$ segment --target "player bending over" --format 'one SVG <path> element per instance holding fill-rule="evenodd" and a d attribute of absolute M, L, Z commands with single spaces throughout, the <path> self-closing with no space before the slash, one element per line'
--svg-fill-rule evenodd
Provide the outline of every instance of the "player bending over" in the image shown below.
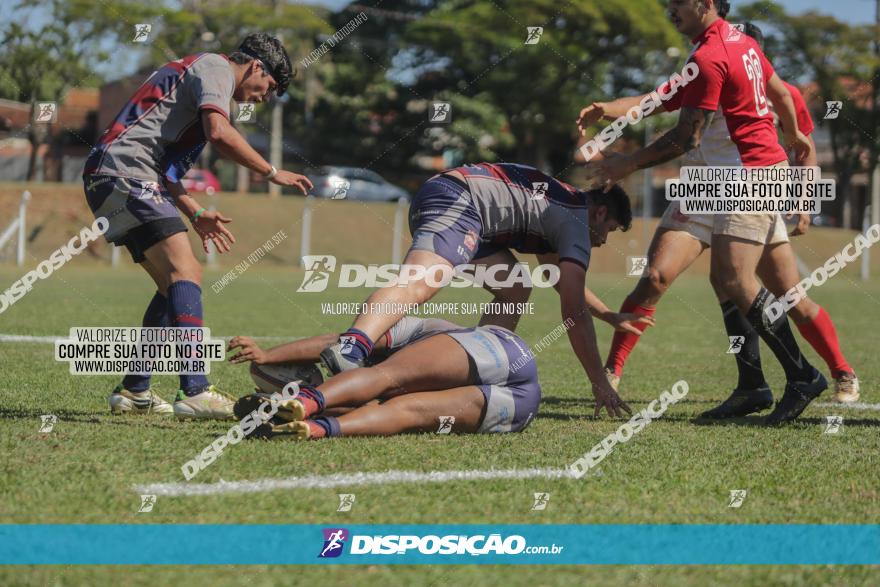
<path fill-rule="evenodd" d="M 116 246 L 124 245 L 154 281 L 157 289 L 143 316 L 143 327 L 203 327 L 201 279 L 203 272 L 192 250 L 178 209 L 186 216 L 201 239 L 206 252 L 211 241 L 220 253 L 228 252 L 235 238 L 224 225 L 231 220 L 218 212 L 207 211 L 182 188 L 181 180 L 209 140 L 222 156 L 261 174 L 275 184 L 294 186 L 306 193 L 312 186 L 306 177 L 277 169 L 262 158 L 231 125 L 228 112 L 231 101 L 264 102 L 273 94 L 283 95 L 294 72 L 285 49 L 277 39 L 264 34 L 249 35 L 231 56 L 209 53 L 193 55 L 165 64 L 150 76 L 125 105 L 88 157 L 83 176 L 86 199 L 96 218 L 104 215 L 110 223 L 105 238 Z M 203 374 L 179 376 L 180 389 L 173 407 L 150 389 L 150 373 L 127 375 L 108 398 L 113 413 L 173 413 L 182 418 L 232 418 L 233 399 L 220 392 Z"/>
<path fill-rule="evenodd" d="M 526 428 L 538 412 L 541 394 L 534 357 L 525 342 L 513 332 L 498 326 L 461 327 L 445 320 L 404 317 L 376 341 L 371 366 L 348 370 L 322 382 L 314 365 L 322 349 L 336 340 L 337 334 L 324 335 L 290 343 L 264 351 L 246 336 L 230 340 L 230 349 L 242 349 L 229 360 L 238 363 L 252 360 L 251 375 L 263 392 L 242 397 L 235 405 L 236 417 L 243 418 L 291 381 L 301 381 L 298 397 L 280 403 L 274 419 L 260 431 L 297 439 L 317 439 L 336 436 L 383 436 L 415 432 L 458 433 L 488 433 L 519 432 Z"/>
<path fill-rule="evenodd" d="M 677 126 L 650 145 L 629 155 L 611 158 L 587 165 L 599 184 L 609 186 L 635 171 L 669 161 L 699 146 L 718 109 L 723 111 L 731 138 L 736 145 L 743 165 L 747 167 L 788 166 L 787 154 L 779 144 L 768 100 L 774 103 L 784 127 L 786 144 L 795 149 L 798 156 L 805 157 L 812 149 L 809 140 L 798 130 L 794 105 L 790 94 L 754 40 L 736 29 L 719 16 L 718 4 L 725 14 L 730 3 L 713 0 L 669 0 L 669 15 L 676 29 L 692 38 L 695 48 L 688 61 L 698 66 L 699 74 L 666 102 L 667 110 L 681 109 Z M 728 328 L 736 321 L 737 335 L 743 335 L 743 323 L 748 322 L 771 349 L 785 371 L 787 383 L 783 396 L 766 420 L 769 425 L 794 420 L 827 386 L 825 378 L 803 357 L 785 315 L 771 319 L 764 310 L 777 300 L 757 279 L 756 272 L 761 262 L 766 260 L 779 274 L 783 269 L 781 259 L 763 256 L 765 246 L 777 244 L 784 229 L 779 214 L 726 214 L 714 216 L 711 239 L 712 255 L 710 280 L 723 307 Z M 741 321 L 735 312 L 727 312 L 735 305 L 746 319 Z M 688 238 L 678 234 L 678 241 Z"/>
<path fill-rule="evenodd" d="M 639 282 L 623 303 L 621 311 L 653 315 L 659 300 L 672 284 L 711 243 L 713 216 L 681 213 L 679 202 L 670 202 L 655 233 L 648 255 L 648 267 Z M 721 305 L 728 336 L 745 336 L 740 352 L 735 355 L 739 376 L 736 388 L 728 400 L 703 414 L 707 418 L 741 417 L 772 406 L 772 396 L 762 371 L 757 333 L 731 301 Z M 828 313 L 810 298 L 804 297 L 789 313 L 802 335 L 825 361 L 835 382 L 835 402 L 854 402 L 859 400 L 859 381 L 840 350 L 836 329 Z M 778 298 L 800 281 L 792 247 L 781 223 L 774 225 L 774 242 L 767 246 L 757 272 L 765 286 Z M 730 139 L 723 112 L 719 109 L 699 145 L 682 157 L 682 166 L 740 166 L 742 162 L 736 146 Z M 593 104 L 582 111 L 578 123 L 582 130 L 600 119 L 612 120 L 625 115 L 628 109 L 648 95 Z M 628 357 L 640 338 L 624 332 L 616 332 L 606 363 L 606 370 L 616 388 Z M 799 130 L 812 142 L 813 123 L 803 97 L 795 87 L 783 82 L 790 92 L 796 108 Z M 809 229 L 810 215 L 802 214 L 791 236 L 803 235 Z M 745 23 L 745 32 L 763 46 L 763 36 L 759 28 L 751 23 Z M 806 158 L 793 157 L 795 165 L 817 166 L 815 147 Z M 769 255 L 780 261 L 774 264 L 768 261 Z"/>
<path fill-rule="evenodd" d="M 413 241 L 403 266 L 426 269 L 426 276 L 376 290 L 367 301 L 366 308 L 396 308 L 426 302 L 439 291 L 442 273 L 437 267 L 448 269 L 463 264 L 503 265 L 511 269 L 517 260 L 509 250 L 537 254 L 541 263 L 555 263 L 559 268 L 560 277 L 555 287 L 560 297 L 563 323 L 574 322 L 568 333 L 571 345 L 591 381 L 598 414 L 603 406 L 610 414 L 619 415 L 627 408 L 606 378 L 597 347 L 592 315 L 605 320 L 615 327 L 641 333 L 629 320 L 651 325 L 651 318 L 612 313 L 584 284 L 592 246 L 602 246 L 611 231 L 629 229 L 632 217 L 629 199 L 621 187 L 615 186 L 606 193 L 582 191 L 526 165 L 481 163 L 453 169 L 435 176 L 425 183 L 412 201 L 409 214 L 409 226 Z M 362 365 L 372 351 L 376 339 L 389 329 L 402 317 L 402 313 L 375 312 L 359 315 L 351 328 L 341 335 L 338 342 L 321 353 L 322 361 L 332 374 Z M 528 298 L 531 288 L 506 288 L 494 293 L 496 301 L 521 302 Z M 482 316 L 480 325 L 495 324 L 514 330 L 519 317 Z"/>

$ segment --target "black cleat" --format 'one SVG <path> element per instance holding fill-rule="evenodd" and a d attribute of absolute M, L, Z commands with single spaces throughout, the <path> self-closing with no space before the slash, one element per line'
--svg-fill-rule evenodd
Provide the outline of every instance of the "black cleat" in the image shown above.
<path fill-rule="evenodd" d="M 819 396 L 828 386 L 826 378 L 818 370 L 814 369 L 814 375 L 811 381 L 789 382 L 786 386 L 782 399 L 778 402 L 772 413 L 767 416 L 764 424 L 771 425 L 777 425 L 791 421 L 797 418 L 813 400 Z"/>
<path fill-rule="evenodd" d="M 765 386 L 755 389 L 746 390 L 735 389 L 730 396 L 721 404 L 701 414 L 699 418 L 716 420 L 741 417 L 770 408 L 773 404 L 773 396 L 769 387 Z"/>

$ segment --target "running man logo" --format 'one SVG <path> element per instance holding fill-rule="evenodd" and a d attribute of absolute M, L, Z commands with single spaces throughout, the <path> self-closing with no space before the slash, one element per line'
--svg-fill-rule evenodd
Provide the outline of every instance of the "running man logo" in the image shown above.
<path fill-rule="evenodd" d="M 439 419 L 439 426 L 436 432 L 438 434 L 447 434 L 451 433 L 455 420 L 455 416 L 441 416 Z"/>
<path fill-rule="evenodd" d="M 325 528 L 323 531 L 324 538 L 323 547 L 317 558 L 333 558 L 338 557 L 342 554 L 344 545 L 349 536 L 348 530 L 341 528 Z"/>
<path fill-rule="evenodd" d="M 330 199 L 345 199 L 347 195 L 347 191 L 349 190 L 351 186 L 350 181 L 343 179 L 336 179 L 331 182 L 331 184 L 334 189 L 334 191 Z"/>
<path fill-rule="evenodd" d="M 835 434 L 839 433 L 840 428 L 843 423 L 843 417 L 838 415 L 827 415 L 826 418 L 826 425 L 824 431 L 825 434 Z"/>
<path fill-rule="evenodd" d="M 306 272 L 301 285 L 296 291 L 299 292 L 321 292 L 325 291 L 329 282 L 329 276 L 335 270 L 336 264 L 336 256 L 328 255 L 311 256 L 307 255 L 302 257 L 302 266 L 306 268 Z"/>
<path fill-rule="evenodd" d="M 729 42 L 738 42 L 741 38 L 745 28 L 745 24 L 731 24 L 727 34 L 726 41 Z"/>
<path fill-rule="evenodd" d="M 154 506 L 156 502 L 156 495 L 152 494 L 141 494 L 141 504 L 138 510 L 138 513 L 148 513 L 152 511 Z"/>
<path fill-rule="evenodd" d="M 826 112 L 824 116 L 824 120 L 830 120 L 837 119 L 842 109 L 842 101 L 826 101 Z"/>
<path fill-rule="evenodd" d="M 56 415 L 48 414 L 50 415 L 40 415 L 41 423 L 39 431 L 41 433 L 51 433 L 58 419 Z"/>
<path fill-rule="evenodd" d="M 533 45 L 538 44 L 543 33 L 543 27 L 527 27 L 527 37 L 524 44 L 527 45 Z"/>
<path fill-rule="evenodd" d="M 540 511 L 545 510 L 549 502 L 550 494 L 548 493 L 534 493 L 534 502 L 531 511 Z"/>
<path fill-rule="evenodd" d="M 132 42 L 139 43 L 145 43 L 148 39 L 149 35 L 151 31 L 151 24 L 134 24 L 135 33 Z"/>
<path fill-rule="evenodd" d="M 627 257 L 628 264 L 627 277 L 641 277 L 646 269 L 647 267 L 647 257 L 634 257 Z"/>
<path fill-rule="evenodd" d="M 736 489 L 734 490 L 730 490 L 730 493 L 728 507 L 731 508 L 739 508 L 743 503 L 745 499 L 747 494 L 747 490 Z"/>
<path fill-rule="evenodd" d="M 355 501 L 355 494 L 338 494 L 339 502 L 337 512 L 346 512 L 351 511 Z"/>
<path fill-rule="evenodd" d="M 254 122 L 255 118 L 255 103 L 249 102 L 240 102 L 238 105 L 238 112 L 236 118 L 236 122 L 247 123 Z"/>
<path fill-rule="evenodd" d="M 549 182 L 532 182 L 532 193 L 531 195 L 532 199 L 537 200 L 544 199 L 546 192 L 549 187 Z"/>
<path fill-rule="evenodd" d="M 432 102 L 429 118 L 429 121 L 433 123 L 447 123 L 451 122 L 451 104 L 447 102 Z"/>
<path fill-rule="evenodd" d="M 744 336 L 729 336 L 729 347 L 726 354 L 739 354 L 741 351 L 744 344 L 745 338 Z"/>
<path fill-rule="evenodd" d="M 56 118 L 57 106 L 55 102 L 38 102 L 34 111 L 34 123 L 50 123 L 54 122 Z"/>
<path fill-rule="evenodd" d="M 162 187 L 156 182 L 152 182 L 144 181 L 141 188 L 132 188 L 130 195 L 139 200 L 144 200 L 151 199 L 155 204 L 160 205 L 167 202 L 166 201 L 162 194 Z"/>

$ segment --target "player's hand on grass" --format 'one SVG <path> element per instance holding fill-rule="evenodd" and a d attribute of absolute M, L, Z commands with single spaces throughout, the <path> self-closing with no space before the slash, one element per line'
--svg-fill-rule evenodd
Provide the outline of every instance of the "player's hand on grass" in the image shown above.
<path fill-rule="evenodd" d="M 605 108 L 605 104 L 601 102 L 595 102 L 590 105 L 582 109 L 576 122 L 579 130 L 582 136 L 585 136 L 588 127 L 596 123 L 602 119 L 606 113 Z"/>
<path fill-rule="evenodd" d="M 308 195 L 308 191 L 313 188 L 313 184 L 306 176 L 283 170 L 279 170 L 275 176 L 268 181 L 283 186 L 290 186 L 295 187 L 301 191 L 304 195 Z"/>
<path fill-rule="evenodd" d="M 232 233 L 223 225 L 232 222 L 230 218 L 226 217 L 217 211 L 206 211 L 199 216 L 193 223 L 193 227 L 202 240 L 203 248 L 206 253 L 208 252 L 208 243 L 212 241 L 218 252 L 222 254 L 231 250 L 231 245 L 236 242 Z"/>
<path fill-rule="evenodd" d="M 798 223 L 791 232 L 789 236 L 798 236 L 806 234 L 808 232 L 811 222 L 811 218 L 809 214 L 800 214 L 798 218 Z"/>
<path fill-rule="evenodd" d="M 595 399 L 595 404 L 594 417 L 599 417 L 603 408 L 606 409 L 609 416 L 616 417 L 623 417 L 624 411 L 631 415 L 632 413 L 630 408 L 620 397 L 603 375 L 604 380 L 598 385 L 594 383 L 592 389 Z"/>
<path fill-rule="evenodd" d="M 786 133 L 784 139 L 789 150 L 793 149 L 795 153 L 795 157 L 797 161 L 804 161 L 810 154 L 812 150 L 812 146 L 809 140 L 801 131 L 798 130 L 794 133 Z"/>
<path fill-rule="evenodd" d="M 230 363 L 241 363 L 251 361 L 256 364 L 262 364 L 266 361 L 267 355 L 266 351 L 260 348 L 252 338 L 244 336 L 236 336 L 231 339 L 226 352 L 231 352 L 235 349 L 240 349 L 235 355 L 229 358 Z"/>
<path fill-rule="evenodd" d="M 605 317 L 605 321 L 613 327 L 617 331 L 626 332 L 640 336 L 643 332 L 635 325 L 642 324 L 648 327 L 656 325 L 653 317 L 634 313 L 619 313 L 611 312 Z"/>

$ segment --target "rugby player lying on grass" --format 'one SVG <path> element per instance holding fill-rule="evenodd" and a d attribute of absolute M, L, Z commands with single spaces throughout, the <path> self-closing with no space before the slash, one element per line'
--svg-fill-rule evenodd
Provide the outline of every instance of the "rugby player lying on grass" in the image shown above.
<path fill-rule="evenodd" d="M 574 321 L 568 332 L 570 344 L 590 380 L 596 403 L 596 416 L 604 407 L 610 415 L 620 416 L 628 408 L 607 380 L 598 350 L 592 317 L 603 319 L 616 328 L 642 334 L 634 324 L 653 325 L 653 318 L 612 312 L 584 285 L 592 248 L 604 244 L 610 232 L 629 229 L 632 217 L 629 195 L 618 185 L 607 191 L 583 191 L 529 166 L 510 163 L 482 163 L 450 169 L 429 179 L 418 192 L 410 205 L 409 227 L 414 239 L 404 261 L 404 269 L 423 268 L 422 277 L 376 290 L 363 306 L 372 310 L 357 317 L 350 329 L 340 335 L 338 342 L 320 353 L 322 362 L 332 374 L 365 365 L 377 339 L 401 318 L 404 313 L 377 313 L 371 308 L 416 305 L 431 299 L 443 286 L 442 271 L 465 264 L 504 267 L 511 273 L 517 261 L 511 250 L 537 255 L 540 264 L 553 263 L 559 267 L 559 281 L 554 287 L 559 292 L 562 322 Z M 529 298 L 530 288 L 522 286 L 491 290 L 497 302 L 524 302 Z M 480 325 L 496 324 L 514 331 L 519 317 L 487 314 L 481 318 Z"/>
<path fill-rule="evenodd" d="M 348 370 L 322 382 L 316 363 L 322 350 L 336 341 L 339 334 L 321 335 L 263 350 L 249 337 L 234 337 L 229 344 L 229 350 L 241 349 L 229 360 L 234 363 L 251 362 L 251 375 L 263 391 L 244 396 L 235 405 L 235 417 L 242 418 L 269 400 L 270 394 L 281 389 L 291 381 L 298 380 L 300 389 L 297 397 L 281 403 L 272 421 L 258 429 L 258 433 L 297 439 L 317 439 L 335 436 L 381 436 L 418 432 L 486 433 L 519 432 L 526 428 L 537 413 L 541 394 L 534 358 L 526 343 L 513 332 L 498 326 L 463 327 L 441 319 L 405 317 L 377 340 L 369 366 Z"/>

